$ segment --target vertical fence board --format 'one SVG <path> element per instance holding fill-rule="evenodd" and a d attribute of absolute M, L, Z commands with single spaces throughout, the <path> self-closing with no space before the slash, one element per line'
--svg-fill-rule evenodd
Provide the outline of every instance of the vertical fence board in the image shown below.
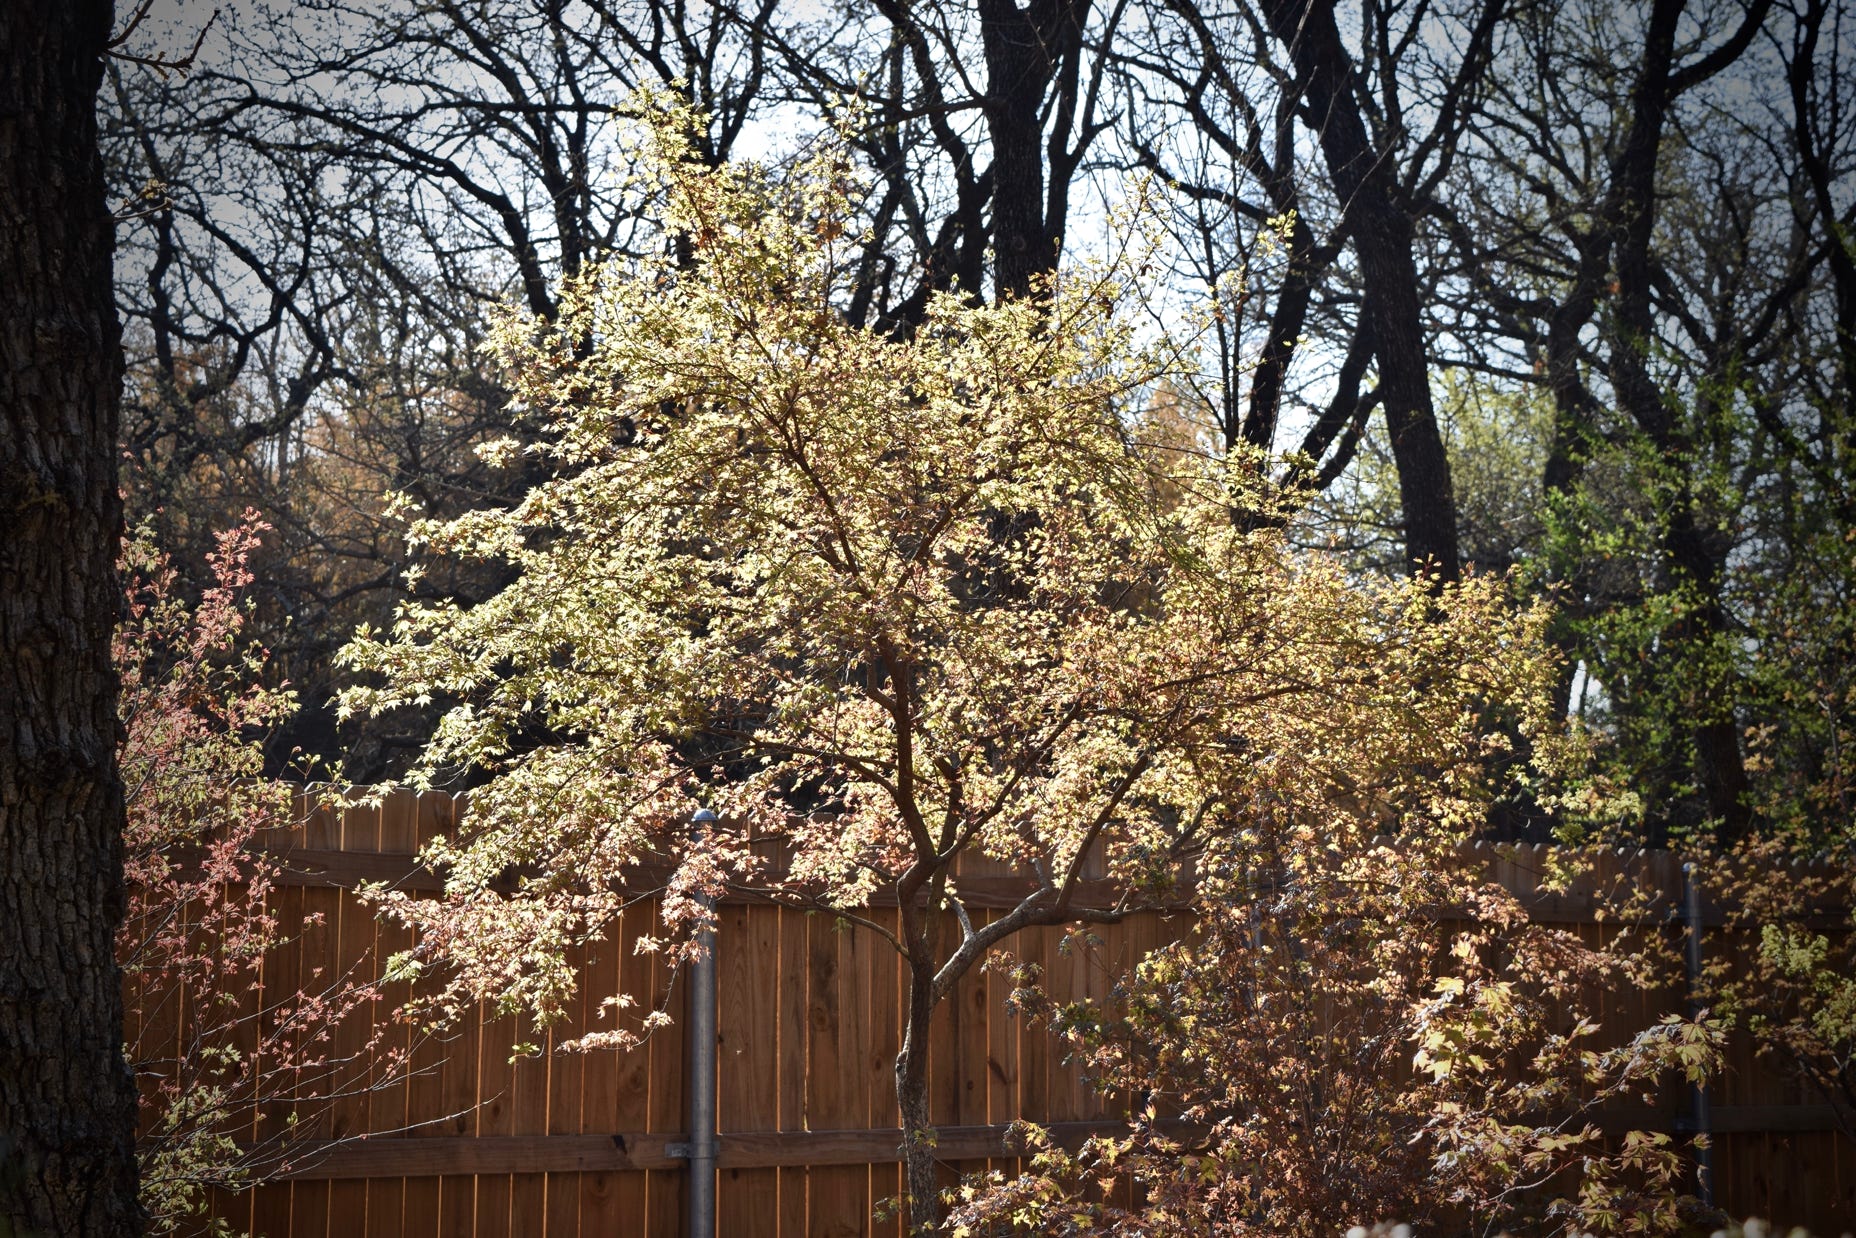
<path fill-rule="evenodd" d="M 453 1034 L 426 1036 L 413 1027 L 408 1033 L 413 1049 L 408 1062 L 407 1105 L 408 1137 L 445 1137 L 456 1132 L 447 1106 L 446 1074 L 449 1067 L 448 1056 L 455 1039 Z M 418 1238 L 437 1238 L 440 1231 L 442 1179 L 428 1176 L 406 1179 L 404 1188 L 403 1215 L 407 1233 Z M 452 796 L 430 791 L 417 795 L 411 810 L 412 846 L 416 851 L 450 827 Z M 459 1105 L 475 1103 L 474 1077 L 471 1095 Z"/>
<path fill-rule="evenodd" d="M 633 1028 L 655 1008 L 656 955 L 638 953 L 638 941 L 649 933 L 655 911 L 651 904 L 627 909 L 618 930 L 618 950 L 614 960 L 621 991 L 631 996 L 637 1005 L 626 1017 Z M 611 1131 L 623 1132 L 651 1130 L 652 1048 L 619 1055 L 616 1060 L 617 1082 L 611 1101 Z M 645 1173 L 614 1174 L 612 1208 L 627 1238 L 637 1238 L 648 1232 L 651 1181 Z M 653 1038 L 657 1043 L 671 1038 L 675 1033 L 662 1031 Z"/>
<path fill-rule="evenodd" d="M 990 1124 L 1008 1122 L 1020 1115 L 1018 1088 L 1019 1064 L 1018 1016 L 1007 1009 L 1013 986 L 1010 972 L 996 967 L 988 970 L 984 980 L 988 1016 L 986 1056 L 987 1120 Z M 1016 1166 L 1015 1160 L 996 1159 L 988 1162 L 988 1168 L 1012 1173 Z M 989 914 L 985 918 L 988 923 L 996 916 Z"/>
<path fill-rule="evenodd" d="M 543 1135 L 549 1132 L 550 1073 L 564 1061 L 547 1051 L 553 1042 L 552 1034 L 525 1015 L 517 1018 L 519 1043 L 539 1046 L 541 1053 L 524 1055 L 510 1066 L 510 1133 L 514 1135 Z M 546 1173 L 514 1173 L 510 1179 L 510 1233 L 521 1238 L 532 1238 L 545 1230 L 548 1197 Z"/>
<path fill-rule="evenodd" d="M 847 1062 L 843 1051 L 857 1017 L 843 1006 L 847 995 L 862 1006 L 862 995 L 846 993 L 856 985 L 855 959 L 847 946 L 853 935 L 828 913 L 812 914 L 807 925 L 808 973 L 808 1041 L 806 1115 L 809 1130 L 840 1129 L 861 1119 L 855 1081 L 854 1060 Z M 821 1238 L 842 1238 L 863 1233 L 869 1174 L 854 1167 L 831 1166 L 810 1169 L 808 1232 Z M 852 974 L 848 986 L 840 973 L 847 971 Z"/>
<path fill-rule="evenodd" d="M 866 1020 L 868 1051 L 862 1058 L 869 1096 L 866 1125 L 875 1129 L 900 1127 L 894 1068 L 900 1048 L 901 1016 L 903 998 L 901 958 L 891 943 L 873 935 L 869 941 Z M 871 1234 L 876 1238 L 902 1238 L 901 1209 L 902 1179 L 898 1164 L 878 1164 L 870 1167 Z M 880 908 L 868 914 L 892 935 L 901 935 L 900 911 Z M 874 1214 L 879 1208 L 886 1212 L 881 1221 Z"/>
<path fill-rule="evenodd" d="M 376 844 L 382 853 L 408 854 L 416 850 L 418 840 L 417 795 L 398 788 L 387 795 L 379 809 Z M 368 1130 L 387 1137 L 404 1137 L 409 1115 L 407 1090 L 403 1079 L 381 1079 L 378 1065 L 369 1071 Z M 401 1179 L 379 1179 L 368 1182 L 367 1231 L 369 1238 L 390 1238 L 411 1233 L 405 1211 L 405 1181 Z M 378 971 L 393 954 L 411 947 L 411 934 L 401 926 L 382 920 L 375 920 L 375 967 Z M 394 985 L 383 994 L 383 1000 L 372 1009 L 375 1019 L 384 1020 L 410 996 L 410 986 Z M 403 1028 L 392 1033 L 387 1049 L 409 1050 L 411 1041 Z M 372 914 L 371 907 L 356 905 L 355 914 Z"/>
<path fill-rule="evenodd" d="M 650 955 L 653 1007 L 671 1009 L 677 1019 L 675 1025 L 651 1037 L 648 1085 L 649 1105 L 649 1131 L 675 1134 L 686 1130 L 686 1106 L 683 1081 L 684 1062 L 683 1007 L 689 987 L 660 953 Z M 647 1181 L 647 1232 L 657 1238 L 681 1238 L 685 1201 L 685 1174 L 680 1171 L 651 1171 Z"/>
<path fill-rule="evenodd" d="M 271 891 L 278 943 L 263 958 L 260 981 L 262 1011 L 259 1021 L 264 1036 L 275 1036 L 280 1020 L 287 1018 L 301 983 L 300 960 L 304 890 L 284 885 Z M 292 1183 L 281 1182 L 258 1187 L 253 1193 L 252 1232 L 256 1238 L 288 1238 L 291 1232 Z M 257 1136 L 260 1141 L 280 1138 L 288 1130 L 291 1105 L 282 1098 L 258 1105 Z M 294 1071 L 273 1076 L 283 1088 L 293 1093 L 297 1079 Z M 258 1070 L 265 1073 L 283 1070 L 283 1061 L 259 1060 Z"/>
<path fill-rule="evenodd" d="M 578 1127 L 583 1134 L 619 1134 L 618 1098 L 620 1054 L 614 1050 L 599 1050 L 585 1054 L 581 1066 Z M 604 940 L 589 945 L 584 979 L 586 987 L 583 1005 L 585 1025 L 595 1030 L 611 1030 L 619 1024 L 611 1013 L 602 1014 L 600 1002 L 620 993 L 620 958 L 622 925 L 616 921 L 606 927 Z M 637 1175 L 589 1172 L 577 1175 L 577 1231 L 592 1238 L 620 1234 L 618 1179 Z"/>
<path fill-rule="evenodd" d="M 363 1011 L 337 1025 L 333 1056 L 340 1065 L 344 1094 L 331 1107 L 331 1123 L 336 1138 L 367 1132 L 369 1128 L 368 1097 L 355 1066 L 365 1052 L 369 1023 Z M 373 979 L 373 953 L 377 929 L 375 915 L 348 891 L 339 892 L 333 954 L 324 981 L 332 981 L 351 973 L 367 982 Z M 338 1227 L 350 1234 L 366 1232 L 370 1187 L 377 1184 L 368 1181 L 336 1180 L 330 1187 L 331 1238 Z M 340 811 L 340 848 L 346 852 L 375 853 L 379 851 L 380 810 L 376 807 L 361 803 Z"/>
<path fill-rule="evenodd" d="M 954 1090 L 954 1121 L 961 1125 L 985 1125 L 988 1121 L 989 1086 L 986 1066 L 990 1016 L 985 979 L 977 967 L 961 980 L 947 999 L 954 1042 L 950 1065 Z M 990 1162 L 984 1160 L 963 1160 L 952 1163 L 955 1172 L 960 1175 L 984 1172 Z M 950 924 L 947 931 L 958 934 L 958 927 Z"/>
<path fill-rule="evenodd" d="M 1013 1020 L 1016 1026 L 1020 1067 L 1018 1093 L 1019 1112 L 1028 1115 L 1045 1115 L 1051 1112 L 1047 1073 L 1050 1057 L 1050 1043 L 1046 1031 L 1021 1015 Z M 1040 975 L 1048 962 L 1046 933 L 1042 930 L 1034 930 L 1021 935 L 1015 952 L 1025 967 L 1038 969 Z"/>
<path fill-rule="evenodd" d="M 959 1120 L 959 1071 L 955 1060 L 957 1045 L 957 999 L 951 995 L 937 1006 L 932 1016 L 929 1038 L 929 1108 L 931 1120 L 937 1125 L 952 1125 Z M 946 953 L 949 935 L 957 935 L 959 930 L 950 913 L 935 913 L 941 952 Z"/>
<path fill-rule="evenodd" d="M 778 1083 L 782 1065 L 777 1058 L 777 1022 L 780 910 L 774 907 L 742 905 L 722 909 L 718 931 L 718 1118 L 724 1144 L 730 1131 L 763 1131 L 777 1128 L 779 1113 Z M 717 1189 L 718 1233 L 748 1233 L 778 1211 L 778 1169 L 730 1169 L 719 1171 Z"/>
<path fill-rule="evenodd" d="M 333 889 L 304 889 L 302 899 L 304 918 L 302 932 L 298 940 L 298 969 L 302 989 L 312 993 L 327 985 L 340 967 L 334 953 L 343 894 Z M 332 1184 L 325 1182 L 300 1182 L 293 1187 L 291 1238 L 319 1238 L 328 1233 Z M 304 814 L 303 839 L 305 848 L 337 849 L 342 846 L 341 818 L 326 804 L 319 801 Z M 330 1138 L 330 1118 L 326 1108 L 312 1107 L 298 1130 L 305 1138 Z"/>
<path fill-rule="evenodd" d="M 483 1097 L 479 1067 L 483 1029 L 480 1009 L 478 1018 L 466 1017 L 447 1045 L 441 1075 L 441 1096 L 446 1119 L 443 1130 L 461 1135 L 476 1134 L 478 1126 L 478 1107 Z M 476 1231 L 476 1180 L 473 1176 L 450 1175 L 439 1178 L 439 1233 L 442 1238 L 472 1238 Z"/>
<path fill-rule="evenodd" d="M 779 910 L 778 1013 L 776 1049 L 778 1068 L 778 1130 L 797 1131 L 806 1129 L 806 1083 L 810 1056 L 808 928 L 811 918 L 795 909 Z M 779 1169 L 778 1230 L 780 1234 L 803 1234 L 809 1212 L 810 1173 L 801 1167 Z"/>
<path fill-rule="evenodd" d="M 872 1005 L 870 999 L 871 956 L 876 944 L 874 936 L 844 923 L 835 934 L 839 957 L 835 1003 L 839 1016 L 839 1066 L 843 1073 L 842 1118 L 845 1124 L 868 1126 L 873 1091 L 867 1056 L 872 1037 Z M 855 1166 L 848 1170 L 846 1232 L 869 1233 L 873 1209 L 869 1166 Z"/>
<path fill-rule="evenodd" d="M 513 1015 L 493 1016 L 486 1009 L 482 1035 L 478 1044 L 478 1098 L 476 1133 L 480 1136 L 505 1136 L 515 1133 L 512 1114 L 514 1070 L 509 1058 L 517 1037 L 517 1021 Z M 475 1227 L 473 1231 L 476 1238 L 509 1238 L 511 1234 L 511 1174 L 478 1174 L 475 1179 Z"/>
<path fill-rule="evenodd" d="M 548 1065 L 546 1133 L 558 1135 L 581 1135 L 581 1091 L 583 1087 L 585 1058 L 581 1053 L 552 1053 Z M 580 1177 L 577 1173 L 551 1173 L 545 1176 L 544 1204 L 547 1238 L 578 1238 Z M 586 1014 L 588 1000 L 597 1003 L 599 995 L 589 993 L 588 949 L 576 948 L 571 958 L 578 985 L 566 1018 L 548 1032 L 551 1046 L 581 1037 L 592 1028 Z"/>

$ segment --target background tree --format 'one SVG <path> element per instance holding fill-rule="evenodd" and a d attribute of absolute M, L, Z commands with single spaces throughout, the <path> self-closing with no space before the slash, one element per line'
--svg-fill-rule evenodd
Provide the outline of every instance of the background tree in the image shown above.
<path fill-rule="evenodd" d="M 1109 125 L 1104 87 L 1130 5 L 1099 6 L 1090 0 L 981 0 L 974 4 L 922 5 L 876 0 L 845 6 L 836 21 L 800 27 L 782 41 L 781 78 L 786 90 L 817 110 L 854 98 L 862 108 L 851 142 L 879 186 L 868 207 L 871 245 L 847 310 L 855 321 L 875 321 L 904 330 L 918 323 L 931 295 L 956 288 L 979 298 L 990 283 L 995 299 L 1030 296 L 1055 270 L 1070 228 L 1072 203 L 1088 170 L 1091 151 Z"/>
<path fill-rule="evenodd" d="M 882 187 L 863 207 L 869 236 L 846 314 L 906 331 L 936 291 L 1020 295 L 1052 270 L 1068 232 L 1092 232 L 1118 189 L 1100 171 L 1130 164 L 1119 126 L 1149 145 L 1171 121 L 1159 93 L 1114 85 L 1155 71 L 1133 50 L 1177 15 L 1157 4 L 854 5 L 818 14 L 734 3 L 688 8 L 643 2 L 504 9 L 327 5 L 227 13 L 209 32 L 197 71 L 183 78 L 126 77 L 114 84 L 110 152 L 130 220 L 124 237 L 138 273 L 121 283 L 132 353 L 130 440 L 137 511 L 155 515 L 182 562 L 202 562 L 213 530 L 255 505 L 276 524 L 260 621 L 285 673 L 302 686 L 306 708 L 278 742 L 345 756 L 362 777 L 390 768 L 410 734 L 377 722 L 337 740 L 327 723 L 329 633 L 390 612 L 400 546 L 377 517 L 379 492 L 414 491 L 433 515 L 451 514 L 526 479 L 483 471 L 468 449 L 496 432 L 504 401 L 478 355 L 487 304 L 508 295 L 546 316 L 551 281 L 593 248 L 662 243 L 612 192 L 625 161 L 611 141 L 613 106 L 641 81 L 674 86 L 716 118 L 697 144 L 697 158 L 720 161 L 739 146 L 784 155 L 795 115 L 813 120 L 850 99 L 863 111 L 852 149 Z M 1380 392 L 1365 336 L 1318 424 L 1296 440 L 1318 458 L 1335 446 L 1323 480 L 1343 469 Z M 1333 256 L 1309 259 L 1269 330 L 1281 372 L 1301 330 L 1292 310 Z M 1256 383 L 1245 442 L 1274 441 L 1282 374 Z M 1342 279 L 1326 302 L 1349 323 L 1356 296 Z M 1305 91 L 1285 81 L 1277 113 L 1293 117 Z M 1432 479 L 1414 488 L 1434 515 L 1447 491 Z M 187 12 L 171 38 L 192 40 L 205 7 Z M 1288 124 L 1278 143 L 1290 148 L 1319 131 Z M 1263 305 L 1261 268 L 1246 281 L 1248 307 Z M 1221 363 L 1235 374 L 1250 364 L 1235 343 Z M 1265 169 L 1247 162 L 1233 203 Z M 1221 34 L 1195 55 L 1231 58 Z M 1302 350 L 1317 372 L 1329 365 L 1319 346 Z M 1421 416 L 1399 444 L 1415 443 L 1428 435 Z M 1271 191 L 1294 201 L 1293 169 Z"/>
<path fill-rule="evenodd" d="M 1847 5 L 1684 0 L 1613 22 L 1605 5 L 1470 0 L 1413 8 L 1335 4 L 854 4 L 820 11 L 725 3 L 690 8 L 641 1 L 496 10 L 331 5 L 222 17 L 190 77 L 126 76 L 113 92 L 110 150 L 136 273 L 120 283 L 131 339 L 136 506 L 162 512 L 164 542 L 199 561 L 214 529 L 254 502 L 280 527 L 260 621 L 308 706 L 290 739 L 330 754 L 342 745 L 325 721 L 333 631 L 389 612 L 402 547 L 379 517 L 379 493 L 406 489 L 441 516 L 538 479 L 483 469 L 469 448 L 498 434 L 504 395 L 480 356 L 487 301 L 511 295 L 545 317 L 551 280 L 594 247 L 665 244 L 614 188 L 626 161 L 611 139 L 611 108 L 640 80 L 670 83 L 713 115 L 694 157 L 789 156 L 795 124 L 856 101 L 852 160 L 874 178 L 847 316 L 906 332 L 935 291 L 1012 291 L 1099 226 L 1127 168 L 1159 172 L 1174 210 L 1173 240 L 1153 258 L 1180 297 L 1222 290 L 1203 375 L 1180 375 L 1218 429 L 1214 451 L 1302 452 L 1272 467 L 1287 489 L 1353 487 L 1377 457 L 1391 462 L 1397 502 L 1374 516 L 1375 569 L 1423 554 L 1529 559 L 1561 594 L 1568 707 L 1576 681 L 1616 731 L 1619 759 L 1654 786 L 1675 828 L 1749 827 L 1745 732 L 1768 706 L 1769 671 L 1732 665 L 1749 641 L 1744 562 L 1785 563 L 1794 538 L 1822 546 L 1795 496 L 1819 491 L 1838 525 L 1848 338 L 1849 107 L 1843 105 Z M 1525 490 L 1564 510 L 1550 544 L 1468 553 L 1438 375 L 1446 365 L 1482 377 L 1490 402 L 1552 394 L 1555 434 Z M 412 732 L 379 721 L 349 735 L 362 776 L 388 769 Z M 175 41 L 190 46 L 205 8 L 182 20 Z M 1356 532 L 1323 518 L 1312 537 Z"/>
<path fill-rule="evenodd" d="M 1540 581 L 1560 586 L 1569 694 L 1580 662 L 1590 678 L 1578 679 L 1617 737 L 1613 753 L 1661 807 L 1653 831 L 1714 832 L 1728 840 L 1749 829 L 1760 796 L 1748 776 L 1746 730 L 1757 712 L 1748 675 L 1767 643 L 1754 596 L 1783 585 L 1754 566 L 1811 541 L 1775 531 L 1801 486 L 1823 496 L 1820 519 L 1837 524 L 1841 483 L 1829 481 L 1824 451 L 1841 439 L 1846 397 L 1804 396 L 1834 387 L 1832 249 L 1843 249 L 1836 204 L 1826 211 L 1797 174 L 1804 150 L 1822 147 L 1794 133 L 1813 100 L 1842 89 L 1805 32 L 1848 15 L 1779 11 L 1763 5 L 1670 6 L 1620 27 L 1603 12 L 1567 5 L 1518 24 L 1519 54 L 1498 64 L 1450 211 L 1462 256 L 1463 296 L 1481 306 L 1483 371 L 1503 384 L 1502 368 L 1553 395 L 1554 431 L 1541 473 L 1551 533 L 1538 558 Z M 1810 79 L 1804 113 L 1787 84 Z M 1554 70 L 1564 63 L 1591 66 L 1575 76 Z"/>
<path fill-rule="evenodd" d="M 133 262 L 117 286 L 130 327 L 132 498 L 191 563 L 228 516 L 256 502 L 283 533 L 263 573 L 262 625 L 317 720 L 338 682 L 327 655 L 359 619 L 387 628 L 398 599 L 481 608 L 509 591 L 559 528 L 542 512 L 516 553 L 436 557 L 422 581 L 398 583 L 407 548 L 383 501 L 395 489 L 438 520 L 570 488 L 588 463 L 579 446 L 480 456 L 497 439 L 550 443 L 558 391 L 511 411 L 512 374 L 487 360 L 494 299 L 514 299 L 549 340 L 563 341 L 561 279 L 614 250 L 678 287 L 715 246 L 672 227 L 624 179 L 635 167 L 611 113 L 640 81 L 670 89 L 709 117 L 682 151 L 694 167 L 812 158 L 800 136 L 830 113 L 847 134 L 826 179 L 868 177 L 831 222 L 830 327 L 806 322 L 777 337 L 802 355 L 840 328 L 869 328 L 910 345 L 927 323 L 962 323 L 940 298 L 1022 300 L 1089 244 L 1131 169 L 1155 172 L 1169 227 L 1147 253 L 1162 318 L 1212 292 L 1201 355 L 1167 363 L 1164 389 L 1108 393 L 1129 436 L 1155 436 L 1164 470 L 1217 481 L 1151 483 L 1158 511 L 1185 493 L 1309 547 L 1337 541 L 1365 587 L 1424 559 L 1517 569 L 1516 588 L 1554 601 L 1560 706 L 1591 727 L 1600 775 L 1637 791 L 1604 823 L 1546 811 L 1484 814 L 1480 828 L 1564 833 L 1598 827 L 1635 841 L 1728 844 L 1752 834 L 1792 849 L 1846 848 L 1854 642 L 1850 423 L 1856 186 L 1844 0 L 1664 0 L 1626 12 L 1585 0 L 1429 3 L 851 3 L 828 7 L 634 2 L 498 7 L 318 4 L 294 14 L 243 9 L 210 30 L 195 75 L 113 82 L 109 152 Z M 352 743 L 363 777 L 391 769 L 476 680 L 454 667 L 360 729 L 288 735 L 328 753 Z M 462 781 L 492 777 L 580 733 L 539 703 L 441 771 Z M 747 779 L 739 737 L 665 725 L 676 759 L 701 779 Z M 959 401 L 916 409 L 910 451 L 956 450 L 975 415 Z M 1042 535 L 1047 505 L 987 515 L 1007 561 Z M 651 443 L 691 390 L 669 383 L 655 421 L 640 398 L 611 432 Z M 538 375 L 601 365 L 587 330 L 573 358 L 547 354 Z M 798 773 L 778 792 L 809 813 L 830 789 Z M 1811 1018 L 1815 979 L 1783 988 Z M 762 555 L 756 529 L 716 542 Z M 1229 534 L 1192 524 L 1209 554 Z"/>
<path fill-rule="evenodd" d="M 453 513 L 520 487 L 522 476 L 484 469 L 470 448 L 506 430 L 506 397 L 480 356 L 490 308 L 510 296 L 546 317 L 554 281 L 593 252 L 659 243 L 619 201 L 627 159 L 615 142 L 614 111 L 637 85 L 676 86 L 717 119 L 698 144 L 707 160 L 726 159 L 758 103 L 767 52 L 747 13 L 739 17 L 662 5 L 394 6 L 337 3 L 228 9 L 214 20 L 189 75 L 113 74 L 107 148 L 124 206 L 125 276 L 118 289 L 130 345 L 129 449 L 133 503 L 183 565 L 204 563 L 215 533 L 253 506 L 278 528 L 264 553 L 258 621 L 281 674 L 299 685 L 305 706 L 274 739 L 274 762 L 299 745 L 369 778 L 404 760 L 404 731 L 363 731 L 336 738 L 329 709 L 331 655 L 358 621 L 389 615 L 404 552 L 379 503 L 389 489 L 416 495 L 432 515 Z M 166 29 L 145 23 L 137 46 L 191 45 L 210 15 L 207 6 L 185 6 Z"/>
<path fill-rule="evenodd" d="M 123 910 L 123 794 L 116 763 L 116 677 L 109 642 L 121 598 L 114 578 L 121 517 L 116 462 L 121 357 L 111 282 L 112 226 L 97 146 L 96 97 L 112 35 L 109 3 L 9 6 L 0 17 L 0 142 L 9 153 L 0 170 L 0 257 L 8 274 L 0 320 L 0 397 L 8 422 L 0 441 L 0 649 L 0 732 L 7 750 L 0 778 L 0 990 L 0 1222 L 16 1233 L 125 1236 L 140 1232 L 134 1150 L 135 1092 L 121 1051 L 122 995 L 111 942 Z"/>

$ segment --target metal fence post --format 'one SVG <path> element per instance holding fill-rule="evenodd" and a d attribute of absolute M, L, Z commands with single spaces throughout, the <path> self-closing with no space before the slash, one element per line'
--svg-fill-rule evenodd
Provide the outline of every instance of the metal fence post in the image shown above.
<path fill-rule="evenodd" d="M 686 1020 L 686 1082 L 688 1089 L 687 1231 L 689 1238 L 716 1238 L 717 1082 L 716 933 L 706 928 L 697 938 L 702 953 L 691 965 Z M 697 810 L 692 819 L 693 832 L 701 842 L 717 825 L 717 815 L 706 808 Z M 705 897 L 700 900 L 713 914 L 714 900 Z"/>
<path fill-rule="evenodd" d="M 1691 1019 L 1700 1013 L 1702 998 L 1702 943 L 1704 928 L 1701 891 L 1696 879 L 1696 865 L 1691 861 L 1683 864 L 1684 916 L 1686 927 L 1686 956 L 1689 991 L 1689 1012 Z M 1697 1182 L 1699 1199 L 1704 1206 L 1712 1207 L 1714 1203 L 1710 1100 L 1707 1085 L 1704 1081 L 1693 1086 L 1691 1100 L 1692 1107 L 1691 1132 L 1702 1140 L 1703 1145 L 1697 1149 Z"/>

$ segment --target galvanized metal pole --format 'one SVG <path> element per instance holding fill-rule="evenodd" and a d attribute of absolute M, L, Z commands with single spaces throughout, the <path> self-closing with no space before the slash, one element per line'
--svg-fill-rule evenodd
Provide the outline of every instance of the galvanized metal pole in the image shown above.
<path fill-rule="evenodd" d="M 1689 987 L 1689 1012 L 1692 1017 L 1699 1014 L 1701 1005 L 1703 916 L 1700 887 L 1695 879 L 1695 865 L 1690 861 L 1683 866 L 1684 892 L 1684 915 L 1687 938 L 1687 971 Z M 1714 1205 L 1710 1099 L 1706 1082 L 1701 1082 L 1692 1088 L 1691 1133 L 1699 1138 L 1703 1145 L 1697 1149 L 1697 1184 L 1700 1201 L 1706 1208 Z"/>
<path fill-rule="evenodd" d="M 700 956 L 691 966 L 686 1015 L 686 1085 L 688 1089 L 687 1231 L 689 1238 L 716 1238 L 717 1089 L 716 943 L 714 930 L 706 930 L 699 936 Z M 716 827 L 718 817 L 707 808 L 698 810 L 692 818 L 693 831 L 700 840 Z M 703 903 L 713 912 L 714 901 L 704 898 Z"/>

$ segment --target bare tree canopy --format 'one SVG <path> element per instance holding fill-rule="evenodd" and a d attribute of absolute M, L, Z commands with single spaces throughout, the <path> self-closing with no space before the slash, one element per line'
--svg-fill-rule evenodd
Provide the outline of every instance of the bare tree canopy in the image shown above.
<path fill-rule="evenodd" d="M 283 665 L 312 703 L 293 739 L 375 771 L 411 740 L 382 721 L 339 745 L 326 720 L 327 655 L 354 622 L 389 613 L 403 550 L 378 496 L 402 490 L 434 516 L 511 500 L 541 476 L 484 470 L 471 448 L 510 428 L 505 382 L 482 353 L 487 308 L 504 300 L 551 318 L 559 281 L 594 256 L 678 245 L 638 216 L 621 114 L 642 87 L 681 98 L 701 119 L 692 158 L 782 164 L 827 128 L 846 135 L 859 255 L 838 312 L 899 336 L 913 331 L 937 291 L 983 300 L 1033 296 L 1063 261 L 1103 249 L 1132 177 L 1151 177 L 1166 242 L 1153 256 L 1181 303 L 1211 299 L 1203 363 L 1158 399 L 1196 451 L 1246 455 L 1304 509 L 1297 536 L 1343 544 L 1366 570 L 1509 571 L 1559 599 L 1567 703 L 1637 735 L 1637 770 L 1686 816 L 1744 828 L 1750 809 L 1746 735 L 1773 669 L 1735 650 L 1768 648 L 1756 581 L 1811 574 L 1813 596 L 1832 597 L 1846 574 L 1824 551 L 1851 524 L 1849 378 L 1856 355 L 1848 5 L 1840 0 L 1666 0 L 1629 14 L 1590 0 L 1433 0 L 1417 4 L 1146 0 L 670 4 L 590 3 L 238 6 L 199 38 L 206 10 L 183 4 L 163 35 L 178 55 L 201 43 L 190 74 L 113 73 L 105 143 L 123 214 L 119 304 L 128 327 L 131 494 L 184 541 L 253 502 L 281 528 L 267 604 Z M 1676 587 L 1688 598 L 1677 618 L 1644 607 Z M 457 578 L 428 585 L 471 595 L 495 583 Z"/>

